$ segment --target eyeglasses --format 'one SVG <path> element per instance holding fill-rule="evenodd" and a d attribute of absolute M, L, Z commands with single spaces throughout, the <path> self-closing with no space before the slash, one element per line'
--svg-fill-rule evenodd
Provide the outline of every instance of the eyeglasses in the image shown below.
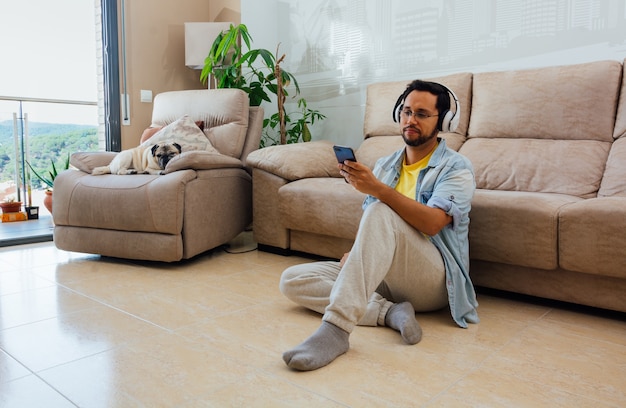
<path fill-rule="evenodd" d="M 405 119 L 408 120 L 412 117 L 416 118 L 419 121 L 423 121 L 428 119 L 432 117 L 436 117 L 440 115 L 437 114 L 433 115 L 422 112 L 421 111 L 413 112 L 407 109 L 402 111 L 402 114 Z"/>

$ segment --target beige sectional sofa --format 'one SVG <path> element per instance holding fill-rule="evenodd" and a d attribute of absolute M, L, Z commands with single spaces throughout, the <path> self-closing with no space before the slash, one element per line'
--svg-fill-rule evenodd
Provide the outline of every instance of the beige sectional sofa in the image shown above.
<path fill-rule="evenodd" d="M 456 133 L 441 134 L 449 146 L 467 156 L 474 164 L 477 188 L 472 204 L 470 231 L 471 274 L 474 285 L 626 312 L 626 86 L 622 81 L 625 67 L 619 61 L 598 61 L 590 63 L 523 70 L 457 74 L 431 79 L 442 83 L 456 92 L 462 107 L 462 119 Z M 337 259 L 351 247 L 362 212 L 361 205 L 364 196 L 345 183 L 338 173 L 331 140 L 271 147 L 251 153 L 247 161 L 253 168 L 253 224 L 255 236 L 261 247 L 270 250 L 299 251 Z M 357 159 L 373 167 L 376 159 L 404 146 L 397 126 L 392 120 L 391 108 L 409 80 L 368 85 L 364 123 L 364 140 L 356 152 Z"/>

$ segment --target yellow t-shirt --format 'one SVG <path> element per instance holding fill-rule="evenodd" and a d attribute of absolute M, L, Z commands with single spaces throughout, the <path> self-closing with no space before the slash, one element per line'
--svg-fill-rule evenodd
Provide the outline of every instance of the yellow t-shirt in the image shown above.
<path fill-rule="evenodd" d="M 426 157 L 411 165 L 406 165 L 404 159 L 403 162 L 402 167 L 398 183 L 395 188 L 396 191 L 411 199 L 415 199 L 417 181 L 419 173 L 422 169 L 426 168 L 431 157 L 436 149 L 436 146 Z"/>

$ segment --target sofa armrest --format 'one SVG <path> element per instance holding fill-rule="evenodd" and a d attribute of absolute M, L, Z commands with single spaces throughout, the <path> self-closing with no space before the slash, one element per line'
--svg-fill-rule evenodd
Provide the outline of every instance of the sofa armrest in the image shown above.
<path fill-rule="evenodd" d="M 199 170 L 203 170 L 221 168 L 243 168 L 243 164 L 241 160 L 229 156 L 207 151 L 187 151 L 171 159 L 166 166 L 164 173 L 167 174 L 175 171 L 188 169 Z"/>
<path fill-rule="evenodd" d="M 70 164 L 79 170 L 90 174 L 95 167 L 105 166 L 109 164 L 117 154 L 117 152 L 77 152 L 72 154 L 70 160 Z"/>
<path fill-rule="evenodd" d="M 306 178 L 323 177 L 341 177 L 337 165 L 337 161 L 332 148 L 333 143 L 329 141 L 314 141 L 312 142 L 272 146 L 257 150 L 249 154 L 247 160 L 247 164 L 252 167 L 260 169 L 290 181 Z"/>

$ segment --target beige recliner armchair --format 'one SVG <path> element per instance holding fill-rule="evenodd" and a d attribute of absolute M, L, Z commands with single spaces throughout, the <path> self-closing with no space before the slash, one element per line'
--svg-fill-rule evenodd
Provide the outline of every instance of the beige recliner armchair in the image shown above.
<path fill-rule="evenodd" d="M 53 193 L 54 242 L 57 247 L 64 250 L 98 254 L 114 257 L 171 262 L 189 258 L 224 244 L 242 232 L 252 222 L 252 179 L 245 160 L 248 154 L 258 148 L 262 130 L 263 108 L 250 108 L 247 93 L 237 89 L 167 91 L 155 96 L 152 120 L 152 127 L 171 125 L 185 115 L 194 121 L 204 121 L 204 133 L 210 142 L 205 150 L 185 150 L 169 162 L 163 175 L 90 175 L 94 167 L 107 165 L 116 154 L 112 152 L 74 153 L 70 162 L 76 168 L 61 173 L 56 177 Z"/>

